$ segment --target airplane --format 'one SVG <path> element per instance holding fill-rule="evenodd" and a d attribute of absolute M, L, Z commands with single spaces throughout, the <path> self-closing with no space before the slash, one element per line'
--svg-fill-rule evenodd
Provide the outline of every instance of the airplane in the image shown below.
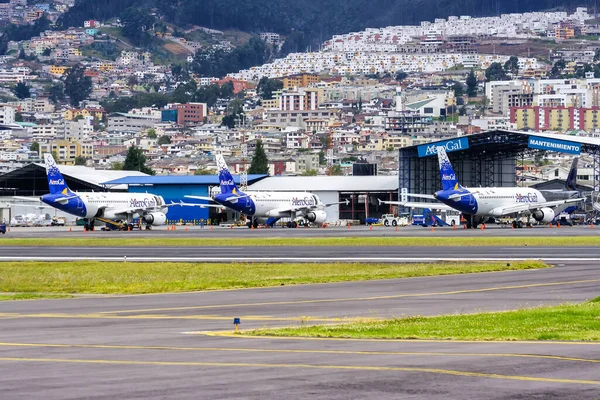
<path fill-rule="evenodd" d="M 50 193 L 41 196 L 40 201 L 62 211 L 85 220 L 84 230 L 94 230 L 94 227 L 103 223 L 118 227 L 132 228 L 133 219 L 138 218 L 146 225 L 146 229 L 151 229 L 151 226 L 162 225 L 166 224 L 166 215 L 169 206 L 180 204 L 174 203 L 167 205 L 162 197 L 147 193 L 74 192 L 70 190 L 51 154 L 45 154 L 45 163 Z M 126 225 L 122 225 L 120 221 L 126 221 Z M 27 198 L 16 197 L 14 198 L 32 200 Z"/>
<path fill-rule="evenodd" d="M 444 147 L 438 145 L 437 150 L 442 185 L 442 189 L 431 195 L 424 195 L 412 194 L 408 196 L 437 200 L 439 203 L 391 202 L 380 202 L 386 204 L 396 204 L 408 207 L 416 207 L 423 206 L 434 209 L 446 210 L 453 209 L 461 212 L 466 219 L 468 228 L 477 228 L 477 225 L 483 223 L 487 217 L 520 216 L 533 217 L 536 221 L 546 223 L 552 222 L 557 214 L 556 208 L 569 203 L 576 203 L 586 199 L 581 197 L 547 201 L 542 192 L 538 189 L 514 187 L 499 187 L 467 188 L 460 185 L 447 155 Z M 513 227 L 520 228 L 524 226 L 523 222 L 515 217 L 512 223 Z M 568 179 L 567 187 L 571 192 L 574 187 L 573 182 L 574 177 L 569 174 L 572 179 Z M 576 160 L 572 165 L 576 166 Z"/>
<path fill-rule="evenodd" d="M 223 206 L 250 217 L 247 226 L 256 228 L 261 222 L 271 226 L 282 218 L 292 218 L 285 225 L 289 228 L 297 227 L 297 222 L 292 220 L 301 215 L 311 223 L 321 224 L 326 221 L 327 215 L 324 209 L 333 205 L 348 202 L 322 203 L 317 195 L 305 192 L 276 192 L 272 191 L 258 192 L 242 192 L 237 187 L 222 155 L 218 154 L 216 158 L 221 192 L 214 197 L 195 196 L 189 195 L 184 197 L 189 198 L 215 202 Z M 193 205 L 188 203 L 182 205 Z"/>

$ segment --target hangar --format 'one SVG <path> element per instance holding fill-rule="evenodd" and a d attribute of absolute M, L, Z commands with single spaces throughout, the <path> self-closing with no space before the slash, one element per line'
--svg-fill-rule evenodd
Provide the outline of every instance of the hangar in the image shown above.
<path fill-rule="evenodd" d="M 585 155 L 593 160 L 593 174 L 591 178 L 593 190 L 597 192 L 600 184 L 600 139 L 596 138 L 536 132 L 526 132 L 502 130 L 496 130 L 444 140 L 399 149 L 399 198 L 403 201 L 407 201 L 407 196 L 402 196 L 403 193 L 431 194 L 440 189 L 440 180 L 438 160 L 436 156 L 436 146 L 444 146 L 461 184 L 468 187 L 489 186 L 521 186 L 525 184 L 519 181 L 518 171 L 522 171 L 526 160 L 533 158 L 537 153 L 556 152 L 574 156 Z"/>
<path fill-rule="evenodd" d="M 389 212 L 393 207 L 386 205 L 379 205 L 378 199 L 389 201 L 396 201 L 398 193 L 398 181 L 397 176 L 276 176 L 264 179 L 250 186 L 248 190 L 265 191 L 306 192 L 317 194 L 323 203 L 349 202 L 331 206 L 326 209 L 328 222 L 343 220 L 357 220 L 363 223 L 368 216 L 379 217 L 383 214 Z"/>
<path fill-rule="evenodd" d="M 155 176 L 130 176 L 104 182 L 107 188 L 127 186 L 129 192 L 140 193 L 148 192 L 162 196 L 167 204 L 173 202 L 202 203 L 192 199 L 186 199 L 184 195 L 209 196 L 213 187 L 219 188 L 219 180 L 218 175 Z M 233 212 L 226 210 L 221 214 L 217 208 L 206 208 L 182 206 L 171 206 L 167 214 L 168 220 L 173 223 L 181 222 L 192 223 L 202 220 L 219 222 L 232 219 Z M 249 174 L 247 183 L 251 184 L 259 181 L 267 176 Z M 239 175 L 234 175 L 234 182 L 239 185 L 240 181 Z"/>

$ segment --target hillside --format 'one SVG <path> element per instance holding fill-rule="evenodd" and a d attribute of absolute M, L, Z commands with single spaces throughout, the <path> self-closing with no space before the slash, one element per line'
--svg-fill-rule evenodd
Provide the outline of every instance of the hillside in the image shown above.
<path fill-rule="evenodd" d="M 325 2 L 318 0 L 249 0 L 243 1 L 233 0 L 76 0 L 76 4 L 60 20 L 62 27 L 81 26 L 85 19 L 106 20 L 113 17 L 120 17 L 127 8 L 134 7 L 149 9 L 154 7 L 160 20 L 180 26 L 184 29 L 197 25 L 220 30 L 235 29 L 246 32 L 255 32 L 273 31 L 289 37 L 283 52 L 303 50 L 309 45 L 317 46 L 332 35 L 361 30 L 367 27 L 413 24 L 454 15 L 465 15 L 480 16 L 554 9 L 572 10 L 578 6 L 594 7 L 594 0 L 332 0 Z"/>

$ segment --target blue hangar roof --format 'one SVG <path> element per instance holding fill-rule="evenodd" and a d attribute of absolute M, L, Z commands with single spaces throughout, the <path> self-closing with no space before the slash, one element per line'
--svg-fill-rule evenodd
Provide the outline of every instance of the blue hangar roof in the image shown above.
<path fill-rule="evenodd" d="M 219 180 L 218 175 L 162 175 L 160 176 L 129 176 L 110 181 L 105 182 L 102 184 L 108 186 L 119 185 L 142 185 L 146 186 L 157 185 L 219 185 Z M 268 176 L 265 174 L 248 174 L 248 184 L 254 183 Z M 234 182 L 238 184 L 240 183 L 240 179 L 239 175 L 234 175 Z"/>

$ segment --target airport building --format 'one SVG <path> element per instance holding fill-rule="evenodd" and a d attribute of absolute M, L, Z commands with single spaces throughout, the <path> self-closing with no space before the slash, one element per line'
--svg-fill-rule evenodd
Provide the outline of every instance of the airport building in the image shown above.
<path fill-rule="evenodd" d="M 403 193 L 431 194 L 441 188 L 436 146 L 444 146 L 461 185 L 468 187 L 495 187 L 526 186 L 530 185 L 523 178 L 523 172 L 526 167 L 526 160 L 530 160 L 540 153 L 546 158 L 553 154 L 559 153 L 569 156 L 583 156 L 592 160 L 591 171 L 587 184 L 596 192 L 600 190 L 600 139 L 598 138 L 536 132 L 526 132 L 502 130 L 495 130 L 486 132 L 402 148 L 399 152 L 398 196 L 401 201 L 409 200 Z"/>
<path fill-rule="evenodd" d="M 104 182 L 104 186 L 109 189 L 116 187 L 127 187 L 129 192 L 138 193 L 150 193 L 162 196 L 167 204 L 180 202 L 197 204 L 207 203 L 199 200 L 185 198 L 186 195 L 203 196 L 210 196 L 215 189 L 219 190 L 219 179 L 217 175 L 163 176 L 141 176 L 129 176 Z M 215 222 L 224 222 L 234 218 L 234 213 L 227 209 L 179 206 L 170 206 L 167 215 L 168 221 L 175 223 L 197 223 L 201 220 Z M 248 184 L 254 184 L 268 175 L 252 175 L 248 176 Z M 239 186 L 241 180 L 236 174 L 233 181 Z"/>
<path fill-rule="evenodd" d="M 379 217 L 383 214 L 394 211 L 394 206 L 386 205 L 379 205 L 378 199 L 386 201 L 397 201 L 398 181 L 397 176 L 314 176 L 310 177 L 300 176 L 276 176 L 266 178 L 250 186 L 248 190 L 263 191 L 304 192 L 316 194 L 323 203 L 334 203 L 343 202 L 326 208 L 327 222 L 343 220 L 357 220 L 363 223 L 367 217 Z"/>

